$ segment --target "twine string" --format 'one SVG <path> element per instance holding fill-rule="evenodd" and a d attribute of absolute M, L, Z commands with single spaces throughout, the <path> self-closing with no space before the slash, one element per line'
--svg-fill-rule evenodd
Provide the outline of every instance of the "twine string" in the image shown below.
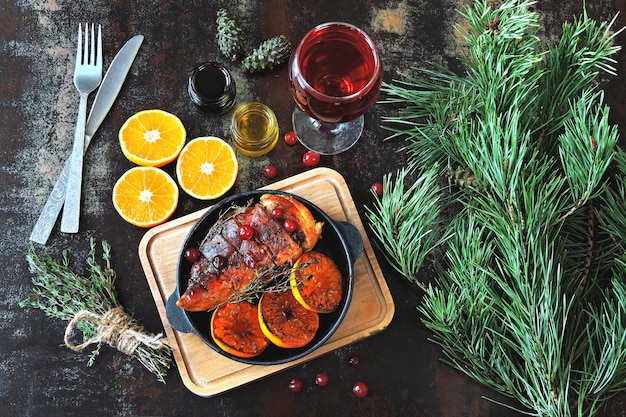
<path fill-rule="evenodd" d="M 165 347 L 167 343 L 162 334 L 152 335 L 146 332 L 141 326 L 137 325 L 133 318 L 120 307 L 116 307 L 103 314 L 97 314 L 87 310 L 82 310 L 78 312 L 68 324 L 65 333 L 65 342 L 66 346 L 75 351 L 80 351 L 92 344 L 104 342 L 124 353 L 128 355 L 132 355 L 138 347 L 142 344 L 154 349 L 159 349 Z M 75 330 L 77 325 L 81 321 L 89 321 L 97 324 L 96 334 L 82 343 L 77 345 L 72 342 L 71 338 Z"/>

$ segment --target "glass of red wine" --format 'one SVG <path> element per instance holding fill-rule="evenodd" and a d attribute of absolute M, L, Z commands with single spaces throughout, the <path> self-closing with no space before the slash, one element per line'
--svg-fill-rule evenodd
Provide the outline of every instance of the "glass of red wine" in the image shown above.
<path fill-rule="evenodd" d="M 364 122 L 363 114 L 376 102 L 380 91 L 382 78 L 381 60 L 376 45 L 364 31 L 353 25 L 341 22 L 332 22 L 318 25 L 306 34 L 292 54 L 289 65 L 290 91 L 297 105 L 292 114 L 293 128 L 303 146 L 320 154 L 333 155 L 346 151 L 357 142 L 363 130 Z"/>

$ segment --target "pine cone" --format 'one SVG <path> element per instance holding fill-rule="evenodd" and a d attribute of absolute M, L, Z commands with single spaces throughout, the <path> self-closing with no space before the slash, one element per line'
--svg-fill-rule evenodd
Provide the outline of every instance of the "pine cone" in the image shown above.
<path fill-rule="evenodd" d="M 217 41 L 220 51 L 227 57 L 234 61 L 237 59 L 237 54 L 243 50 L 243 34 L 242 30 L 237 23 L 234 17 L 225 9 L 220 9 L 217 14 Z"/>
<path fill-rule="evenodd" d="M 292 46 L 285 36 L 281 35 L 276 37 L 263 41 L 258 48 L 254 50 L 251 54 L 244 59 L 243 64 L 244 68 L 251 72 L 257 71 L 265 69 L 270 69 L 287 61 L 290 57 L 292 50 Z"/>

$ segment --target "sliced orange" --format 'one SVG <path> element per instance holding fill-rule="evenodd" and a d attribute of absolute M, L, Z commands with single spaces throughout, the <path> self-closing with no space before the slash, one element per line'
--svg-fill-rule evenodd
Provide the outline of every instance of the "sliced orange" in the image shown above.
<path fill-rule="evenodd" d="M 312 341 L 319 327 L 319 315 L 315 312 L 305 309 L 294 297 L 291 290 L 276 292 L 266 292 L 261 296 L 258 307 L 258 319 L 261 329 L 265 335 L 271 342 L 280 347 L 287 348 L 297 348 L 305 346 Z"/>
<path fill-rule="evenodd" d="M 179 191 L 176 182 L 163 169 L 152 167 L 135 167 L 124 173 L 114 186 L 112 195 L 113 205 L 122 218 L 133 225 L 146 228 L 161 224 L 173 214 L 178 204 Z"/>
<path fill-rule="evenodd" d="M 342 274 L 333 260 L 324 254 L 314 251 L 309 251 L 300 256 L 294 265 L 290 277 L 290 283 L 294 297 L 300 303 L 307 309 L 319 313 L 329 313 L 337 309 L 342 299 Z"/>
<path fill-rule="evenodd" d="M 180 187 L 187 193 L 193 197 L 203 200 L 215 199 L 223 195 L 234 185 L 238 172 L 238 162 L 234 150 L 228 143 L 217 137 L 199 137 L 188 142 L 179 155 L 176 167 L 176 173 Z"/>
<path fill-rule="evenodd" d="M 150 166 L 161 167 L 175 160 L 184 146 L 186 138 L 186 131 L 180 119 L 174 115 L 158 109 L 139 111 L 125 121 L 119 132 L 119 139 L 122 151 L 129 160 L 141 166 Z"/>
<path fill-rule="evenodd" d="M 257 315 L 257 306 L 245 301 L 235 303 L 229 303 L 223 304 L 215 309 L 212 315 L 210 326 L 212 338 L 219 347 L 226 352 L 238 357 L 245 358 L 255 357 L 263 352 L 269 344 L 269 340 L 265 336 L 260 327 Z"/>

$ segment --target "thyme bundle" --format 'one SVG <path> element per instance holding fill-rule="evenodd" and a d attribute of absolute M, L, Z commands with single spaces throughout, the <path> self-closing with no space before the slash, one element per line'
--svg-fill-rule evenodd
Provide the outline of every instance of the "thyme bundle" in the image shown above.
<path fill-rule="evenodd" d="M 116 275 L 110 264 L 110 245 L 106 242 L 102 242 L 104 266 L 100 265 L 95 259 L 96 243 L 93 237 L 90 241 L 90 250 L 87 262 L 89 269 L 89 276 L 81 276 L 70 269 L 68 252 L 64 250 L 62 262 L 57 261 L 48 256 L 39 256 L 32 245 L 27 255 L 27 259 L 32 277 L 33 289 L 26 299 L 20 302 L 21 307 L 29 306 L 43 310 L 47 316 L 69 322 L 64 336 L 66 345 L 73 350 L 81 350 L 92 344 L 97 344 L 89 356 L 88 365 L 91 366 L 99 353 L 102 341 L 137 359 L 163 383 L 171 361 L 171 349 L 165 337 L 148 333 L 128 315 L 120 304 L 114 284 Z M 72 341 L 75 331 L 81 332 L 83 336 L 83 343 L 76 344 Z"/>
<path fill-rule="evenodd" d="M 617 146 L 618 132 L 609 122 L 609 110 L 597 80 L 600 73 L 615 74 L 613 56 L 620 48 L 615 45 L 614 21 L 599 24 L 584 14 L 563 26 L 560 42 L 543 51 L 538 37 L 539 27 L 532 1 L 508 0 L 494 10 L 483 0 L 478 0 L 461 12 L 467 24 L 461 31 L 465 44 L 465 74 L 458 75 L 442 67 L 418 70 L 418 74 L 385 84 L 386 102 L 400 107 L 398 114 L 385 120 L 391 139 L 405 139 L 401 151 L 408 154 L 408 168 L 383 179 L 385 193 L 366 211 L 378 244 L 397 270 L 426 290 L 424 300 L 418 309 L 449 364 L 499 393 L 518 400 L 524 413 L 540 416 L 592 416 L 615 394 L 626 389 L 626 153 Z M 434 261 L 434 283 L 421 282 L 419 270 L 426 255 L 438 247 L 442 255 Z M 445 188 L 432 178 L 455 173 L 450 186 Z M 458 173 L 472 179 L 470 186 L 455 187 Z"/>

